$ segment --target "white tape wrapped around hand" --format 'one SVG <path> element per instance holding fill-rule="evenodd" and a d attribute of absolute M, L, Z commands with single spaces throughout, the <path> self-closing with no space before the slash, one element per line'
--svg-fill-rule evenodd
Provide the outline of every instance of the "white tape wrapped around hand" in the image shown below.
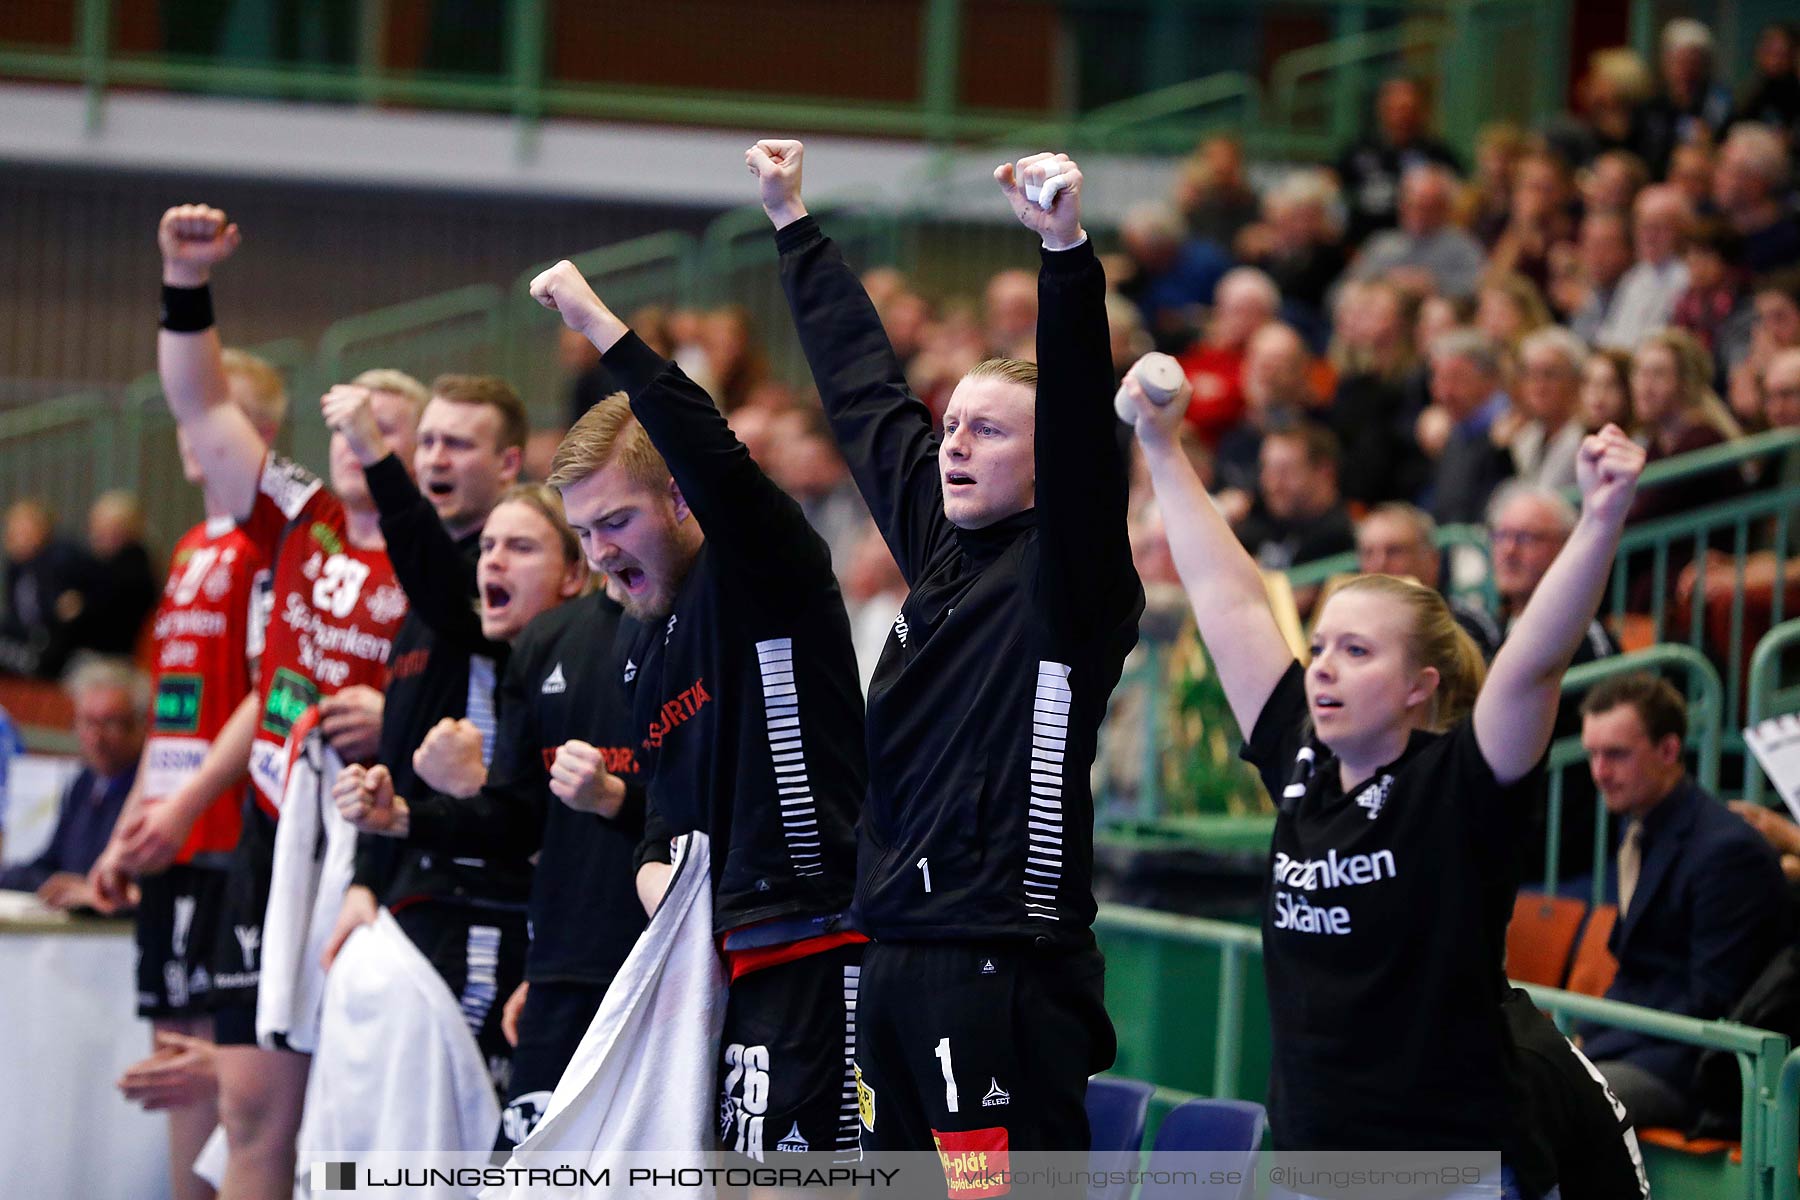
<path fill-rule="evenodd" d="M 1185 379 L 1185 372 L 1173 357 L 1160 353 L 1150 353 L 1139 359 L 1127 375 L 1136 378 L 1148 399 L 1159 407 L 1168 405 L 1179 392 Z M 1129 424 L 1136 424 L 1137 411 L 1125 387 L 1122 383 L 1115 395 L 1115 411 L 1121 420 Z"/>
<path fill-rule="evenodd" d="M 1025 184 L 1024 190 L 1027 200 L 1038 205 L 1046 212 L 1052 208 L 1056 197 L 1068 184 L 1066 175 L 1058 174 L 1047 179 L 1040 185 Z"/>

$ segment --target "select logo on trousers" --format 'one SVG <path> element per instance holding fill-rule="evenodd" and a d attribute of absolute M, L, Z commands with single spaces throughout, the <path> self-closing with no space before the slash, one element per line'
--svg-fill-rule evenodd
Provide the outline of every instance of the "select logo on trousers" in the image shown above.
<path fill-rule="evenodd" d="M 990 1076 L 990 1087 L 981 1102 L 983 1107 L 1006 1106 L 1010 1104 L 1010 1094 L 999 1085 L 996 1078 Z"/>
<path fill-rule="evenodd" d="M 562 665 L 559 660 L 555 665 L 549 676 L 545 678 L 540 690 L 543 695 L 560 694 L 565 692 L 567 687 Z"/>
<path fill-rule="evenodd" d="M 316 1162 L 311 1165 L 311 1191 L 327 1191 L 356 1190 L 357 1186 L 355 1164 L 350 1162 Z"/>
<path fill-rule="evenodd" d="M 797 1121 L 795 1121 L 789 1134 L 782 1138 L 777 1144 L 776 1149 L 781 1152 L 805 1153 L 810 1150 L 810 1145 L 798 1129 Z"/>

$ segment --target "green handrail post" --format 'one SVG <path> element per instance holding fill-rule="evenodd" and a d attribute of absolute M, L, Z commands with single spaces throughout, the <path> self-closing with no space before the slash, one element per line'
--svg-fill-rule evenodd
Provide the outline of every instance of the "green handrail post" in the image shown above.
<path fill-rule="evenodd" d="M 512 107 L 516 125 L 515 161 L 520 164 L 530 163 L 535 157 L 544 104 L 543 93 L 547 36 L 547 0 L 513 0 L 508 31 L 511 73 Z"/>
<path fill-rule="evenodd" d="M 1536 0 L 1534 17 L 1537 25 L 1534 41 L 1537 60 L 1533 65 L 1532 125 L 1541 128 L 1545 122 L 1565 109 L 1565 87 L 1568 76 L 1571 11 L 1569 0 Z"/>
<path fill-rule="evenodd" d="M 356 51 L 356 66 L 361 105 L 372 107 L 380 103 L 382 96 L 382 74 L 385 58 L 388 0 L 359 0 Z"/>
<path fill-rule="evenodd" d="M 961 0 L 927 0 L 922 31 L 921 90 L 920 103 L 925 141 L 941 147 L 955 139 L 961 40 Z"/>
<path fill-rule="evenodd" d="M 1773 1193 L 1777 1200 L 1796 1200 L 1800 1189 L 1800 1172 L 1782 1167 L 1800 1160 L 1800 1120 L 1794 1115 L 1800 1112 L 1800 1048 L 1788 1055 L 1782 1064 L 1777 1084 L 1773 1126 L 1770 1139 L 1770 1160 L 1776 1169 Z"/>
<path fill-rule="evenodd" d="M 1219 1015 L 1215 1038 L 1215 1055 L 1213 1093 L 1215 1097 L 1226 1098 L 1236 1097 L 1241 1052 L 1244 997 L 1244 947 L 1240 944 L 1225 944 L 1220 947 Z"/>
<path fill-rule="evenodd" d="M 1778 715 L 1777 707 L 1784 690 L 1779 687 L 1779 671 L 1782 653 L 1790 647 L 1800 643 L 1800 618 L 1794 618 L 1777 625 L 1759 641 L 1753 652 L 1749 669 L 1749 690 L 1745 720 L 1746 726 L 1753 726 L 1772 716 Z M 1766 777 L 1758 764 L 1746 760 L 1745 797 L 1751 803 L 1762 803 L 1766 785 Z M 1793 698 L 1800 702 L 1800 694 Z"/>
<path fill-rule="evenodd" d="M 81 0 L 78 33 L 85 104 L 84 125 L 89 134 L 97 134 L 103 121 L 105 93 L 108 83 L 108 69 L 112 31 L 112 0 Z"/>
<path fill-rule="evenodd" d="M 1367 97 L 1366 80 L 1367 75 L 1362 59 L 1347 64 L 1333 76 L 1331 94 L 1330 133 L 1334 143 L 1341 147 L 1349 144 L 1359 132 Z M 1368 6 L 1362 3 L 1348 3 L 1338 7 L 1334 23 L 1334 31 L 1338 41 L 1366 34 L 1368 22 Z"/>
<path fill-rule="evenodd" d="M 1481 83 L 1469 66 L 1479 61 L 1472 0 L 1451 0 L 1446 6 L 1451 31 L 1443 44 L 1440 72 L 1441 90 L 1439 101 L 1443 136 L 1452 146 L 1472 146 L 1478 120 L 1478 100 Z"/>

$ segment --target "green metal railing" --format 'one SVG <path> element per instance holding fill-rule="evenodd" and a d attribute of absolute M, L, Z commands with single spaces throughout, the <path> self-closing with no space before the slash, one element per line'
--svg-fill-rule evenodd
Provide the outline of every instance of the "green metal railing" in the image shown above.
<path fill-rule="evenodd" d="M 1536 1004 L 1564 1023 L 1580 1019 L 1735 1055 L 1743 1082 L 1742 1195 L 1749 1200 L 1786 1200 L 1794 1196 L 1795 1163 L 1800 1150 L 1800 1055 L 1782 1034 L 1725 1021 L 1708 1021 L 1535 985 L 1522 985 Z M 1110 961 L 1108 987 L 1109 1009 L 1133 1004 L 1141 990 L 1156 990 L 1156 980 L 1134 980 L 1116 964 L 1122 962 L 1154 969 L 1192 970 L 1193 951 L 1219 956 L 1216 989 L 1210 993 L 1216 1020 L 1211 1030 L 1212 1096 L 1262 1096 L 1254 1084 L 1245 1088 L 1239 1053 L 1246 1046 L 1260 1046 L 1267 1029 L 1267 1011 L 1246 1004 L 1254 990 L 1247 960 L 1262 953 L 1260 930 L 1247 926 L 1113 905 L 1100 905 L 1095 931 Z M 1186 1065 L 1168 1052 L 1176 1047 L 1191 1055 L 1197 1046 L 1196 1016 L 1204 1016 L 1202 995 L 1192 995 L 1183 1010 L 1152 1009 L 1148 1016 L 1165 1027 L 1131 1030 L 1130 1035 L 1147 1048 L 1141 1059 L 1120 1070 L 1163 1085 Z M 1194 1090 L 1192 1076 L 1173 1085 Z M 1141 958 L 1139 950 L 1154 946 L 1156 954 Z M 1131 1016 L 1142 1021 L 1146 1011 L 1133 1007 Z"/>
<path fill-rule="evenodd" d="M 607 61 L 557 62 L 554 43 L 580 15 L 549 0 L 519 0 L 507 6 L 496 69 L 432 70 L 401 67 L 392 7 L 383 0 L 360 0 L 354 57 L 342 63 L 272 61 L 266 49 L 245 41 L 202 56 L 123 48 L 117 0 L 73 0 L 72 32 L 65 43 L 0 42 L 0 75 L 77 84 L 84 89 L 89 130 L 103 126 L 108 95 L 117 87 L 153 88 L 371 106 L 404 105 L 506 113 L 515 119 L 518 160 L 532 159 L 543 119 L 556 116 L 921 138 L 937 144 L 991 140 L 1039 123 L 1070 120 L 1082 106 L 1055 77 L 1067 68 L 1054 57 L 1059 41 L 1085 51 L 1075 32 L 1091 6 L 1066 0 L 1048 0 L 1003 14 L 1009 23 L 1040 26 L 1043 57 L 1018 65 L 1045 80 L 1040 99 L 1009 107 L 967 99 L 965 58 L 995 49 L 981 34 L 993 23 L 982 0 L 919 0 L 900 18 L 912 44 L 882 45 L 879 52 L 916 63 L 912 96 L 873 99 L 879 91 L 839 85 L 837 95 L 794 95 L 798 80 L 783 80 L 757 92 L 721 88 L 716 70 L 659 85 L 607 81 Z M 1262 121 L 1255 81 L 1239 85 L 1237 124 L 1265 150 L 1315 153 L 1355 132 L 1377 70 L 1396 65 L 1442 78 L 1447 133 L 1465 145 L 1481 121 L 1499 115 L 1536 120 L 1560 107 L 1561 62 L 1568 29 L 1567 0 L 1307 0 L 1265 17 L 1250 8 L 1231 15 L 1256 24 L 1250 43 L 1260 42 L 1281 19 L 1323 16 L 1345 49 L 1294 59 L 1281 75 L 1290 101 L 1298 77 L 1332 71 L 1327 110 L 1313 128 Z M 1182 150 L 1169 131 L 1193 131 L 1193 109 L 1214 105 L 1231 71 L 1198 82 L 1179 79 L 1190 59 L 1172 45 L 1219 11 L 1198 0 L 1112 0 L 1120 36 L 1141 37 L 1145 52 L 1130 67 L 1139 86 L 1161 99 L 1117 106 L 1098 129 L 1126 135 L 1121 148 Z M 1554 76 L 1531 94 L 1528 113 L 1489 78 L 1495 36 L 1523 28 L 1525 52 Z M 1369 28 L 1399 11 L 1426 33 Z M 1134 17 L 1145 22 L 1134 34 L 1125 29 Z M 260 15 L 265 6 L 245 4 L 237 7 Z M 1292 103 L 1276 115 L 1299 116 Z"/>
<path fill-rule="evenodd" d="M 1474 555 L 1480 560 L 1482 568 L 1479 572 L 1451 571 L 1451 594 L 1456 598 L 1477 602 L 1491 612 L 1497 610 L 1497 599 L 1491 570 L 1486 569 L 1490 551 L 1486 530 L 1478 525 L 1461 524 L 1438 527 L 1434 542 L 1439 551 L 1456 557 Z M 1297 565 L 1284 573 L 1295 590 L 1321 585 L 1338 576 L 1353 574 L 1358 571 L 1358 555 L 1353 551 Z M 1474 576 L 1465 583 L 1457 580 L 1466 575 Z"/>
<path fill-rule="evenodd" d="M 1759 641 L 1751 657 L 1748 695 L 1744 723 L 1748 727 L 1774 716 L 1800 712 L 1800 681 L 1784 686 L 1780 683 L 1782 662 L 1785 653 L 1800 644 L 1800 617 L 1778 624 Z M 1753 803 L 1763 803 L 1768 778 L 1750 755 L 1746 757 L 1745 798 Z"/>

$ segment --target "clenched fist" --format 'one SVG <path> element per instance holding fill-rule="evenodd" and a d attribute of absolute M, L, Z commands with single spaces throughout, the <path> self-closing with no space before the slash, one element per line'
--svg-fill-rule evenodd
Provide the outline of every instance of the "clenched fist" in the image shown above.
<path fill-rule="evenodd" d="M 356 763 L 341 770 L 334 781 L 332 795 L 341 816 L 361 832 L 405 838 L 410 828 L 410 811 L 404 798 L 395 795 L 391 776 L 387 768 L 379 765 L 367 768 Z"/>
<path fill-rule="evenodd" d="M 600 299 L 578 269 L 568 259 L 557 263 L 533 279 L 529 287 L 530 295 L 546 308 L 559 314 L 567 327 L 585 336 L 604 354 L 627 332 L 627 328 Z"/>
<path fill-rule="evenodd" d="M 344 436 L 346 443 L 361 465 L 368 468 L 388 455 L 390 450 L 373 410 L 371 389 L 350 384 L 339 384 L 332 387 L 321 399 L 322 416 L 328 428 Z"/>
<path fill-rule="evenodd" d="M 479 729 L 467 719 L 443 718 L 434 725 L 413 754 L 412 763 L 419 778 L 436 791 L 448 796 L 465 797 L 474 795 L 486 782 L 487 771 L 482 759 L 482 738 Z"/>
<path fill-rule="evenodd" d="M 229 257 L 236 249 L 241 239 L 239 228 L 230 222 L 222 210 L 203 205 L 180 205 L 168 209 L 161 219 L 158 229 L 158 244 L 164 261 L 163 278 L 167 285 L 179 287 L 196 287 L 207 283 L 213 266 Z"/>
<path fill-rule="evenodd" d="M 1040 236 L 1046 248 L 1054 251 L 1072 248 L 1087 237 L 1080 223 L 1080 199 L 1083 177 L 1079 166 L 1065 154 L 1039 153 L 997 167 L 993 175 L 1020 221 Z M 1037 192 L 1045 187 L 1047 183 L 1054 189 L 1052 202 L 1048 210 L 1027 195 L 1027 188 Z"/>
<path fill-rule="evenodd" d="M 625 795 L 624 783 L 605 769 L 599 749 L 585 742 L 570 739 L 557 749 L 550 771 L 550 790 L 570 808 L 610 818 L 617 816 Z"/>
<path fill-rule="evenodd" d="M 1580 447 L 1577 463 L 1577 481 L 1582 500 L 1583 513 L 1615 525 L 1623 523 L 1634 497 L 1638 480 L 1646 464 L 1646 451 L 1615 425 L 1609 424 L 1597 433 L 1588 436 Z"/>
<path fill-rule="evenodd" d="M 759 181 L 759 198 L 763 209 L 778 230 L 807 215 L 801 196 L 803 144 L 798 140 L 761 139 L 745 152 L 746 166 Z"/>

